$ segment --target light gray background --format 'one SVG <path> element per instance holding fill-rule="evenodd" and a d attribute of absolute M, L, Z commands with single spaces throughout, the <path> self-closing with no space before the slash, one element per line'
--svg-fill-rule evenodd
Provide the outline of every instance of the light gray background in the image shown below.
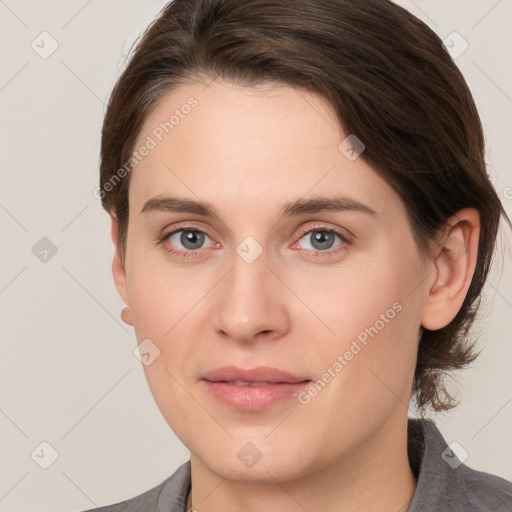
<path fill-rule="evenodd" d="M 0 511 L 76 511 L 128 499 L 158 484 L 188 458 L 188 452 L 171 432 L 152 399 L 141 365 L 132 352 L 136 345 L 134 332 L 118 318 L 123 305 L 114 288 L 110 267 L 113 249 L 110 239 L 109 218 L 93 195 L 98 180 L 99 142 L 105 102 L 124 65 L 129 46 L 166 2 L 158 0 L 45 0 L 0 0 L 1 63 L 0 67 L 1 149 L 0 216 L 2 251 L 0 271 L 1 348 L 0 363 L 1 394 L 0 399 Z M 512 479 L 510 433 L 512 424 L 511 329 L 512 302 L 510 242 L 508 231 L 502 228 L 496 264 L 486 289 L 481 321 L 476 326 L 485 349 L 473 367 L 457 376 L 463 402 L 455 411 L 436 419 L 448 442 L 457 441 L 469 454 L 467 465 Z M 489 171 L 508 212 L 512 215 L 512 162 L 510 150 L 512 131 L 511 0 L 404 0 L 399 2 L 444 38 L 457 30 L 470 46 L 456 61 L 476 98 L 486 134 Z M 56 51 L 44 60 L 30 45 L 45 30 L 59 43 Z M 59 251 L 45 263 L 34 255 L 31 248 L 43 237 L 48 237 Z M 30 455 L 45 440 L 58 452 L 58 459 L 46 470 L 38 465 L 51 451 L 39 448 L 40 457 Z"/>

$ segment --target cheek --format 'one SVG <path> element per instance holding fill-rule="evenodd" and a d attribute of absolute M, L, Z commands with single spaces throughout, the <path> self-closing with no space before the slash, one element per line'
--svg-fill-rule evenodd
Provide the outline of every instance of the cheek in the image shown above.
<path fill-rule="evenodd" d="M 175 368 L 171 367 L 165 358 L 171 354 L 163 353 L 150 366 L 144 366 L 145 376 L 156 404 L 165 420 L 180 440 L 189 448 L 195 445 L 198 439 L 207 439 L 215 425 L 207 415 L 200 402 L 194 398 L 194 390 L 189 388 L 186 382 L 179 370 L 180 364 Z M 172 358 L 176 359 L 176 354 L 172 353 Z"/>
<path fill-rule="evenodd" d="M 363 341 L 373 334 L 388 332 L 403 326 L 415 316 L 418 297 L 413 294 L 415 280 L 419 275 L 419 267 L 413 259 L 397 260 L 392 254 L 387 259 L 373 255 L 368 258 L 361 258 L 353 263 L 351 262 L 335 271 L 322 271 L 315 274 L 314 278 L 309 275 L 301 279 L 301 285 L 297 284 L 302 300 L 314 312 L 318 312 L 318 317 L 331 332 L 330 334 L 325 330 L 323 338 L 332 342 L 339 340 L 343 342 L 358 337 Z"/>
<path fill-rule="evenodd" d="M 389 416 L 394 409 L 408 411 L 410 394 L 416 359 L 417 335 L 412 323 L 416 314 L 408 305 L 389 301 L 393 296 L 380 300 L 374 299 L 362 304 L 364 312 L 359 311 L 352 305 L 353 316 L 342 314 L 343 319 L 336 324 L 337 340 L 333 343 L 322 342 L 315 350 L 321 352 L 321 364 L 317 365 L 317 379 L 301 398 L 301 402 L 304 406 L 305 419 L 314 418 L 319 422 L 322 438 L 327 433 L 334 446 L 352 445 L 359 442 Z M 387 323 L 379 317 L 381 313 L 386 315 Z"/>
<path fill-rule="evenodd" d="M 197 319 L 201 304 L 205 298 L 205 294 L 215 283 L 215 277 L 218 281 L 218 274 L 207 270 L 201 270 L 192 265 L 188 267 L 171 266 L 165 259 L 151 260 L 151 255 L 134 253 L 131 258 L 132 265 L 128 277 L 128 291 L 134 324 L 138 337 L 145 337 L 154 338 L 164 343 L 170 340 Z"/>
<path fill-rule="evenodd" d="M 332 390 L 338 397 L 343 396 L 346 400 L 359 402 L 358 408 L 372 404 L 376 406 L 388 397 L 390 403 L 396 400 L 396 395 L 404 395 L 408 404 L 407 391 L 415 367 L 421 311 L 421 287 L 414 288 L 411 284 L 418 279 L 420 271 L 416 260 L 404 258 L 367 266 L 358 269 L 354 268 L 330 282 L 322 299 L 318 298 L 315 303 L 322 318 L 334 333 L 318 337 L 319 344 L 316 350 L 320 352 L 324 371 L 334 374 Z M 324 374 L 327 381 L 330 375 Z"/>

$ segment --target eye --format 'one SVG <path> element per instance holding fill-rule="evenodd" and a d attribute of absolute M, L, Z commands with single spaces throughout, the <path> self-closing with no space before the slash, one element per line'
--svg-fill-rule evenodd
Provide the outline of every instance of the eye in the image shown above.
<path fill-rule="evenodd" d="M 343 251 L 350 242 L 346 237 L 336 230 L 322 226 L 302 230 L 302 237 L 291 247 L 312 252 L 314 256 L 328 256 Z M 212 240 L 207 234 L 200 230 L 183 227 L 167 233 L 160 238 L 160 241 L 164 246 L 167 251 L 182 257 L 192 257 L 200 255 L 205 246 L 205 242 L 209 241 L 208 246 L 213 246 L 220 247 L 220 245 Z"/>
<path fill-rule="evenodd" d="M 322 253 L 331 254 L 345 248 L 348 243 L 348 241 L 342 234 L 335 230 L 324 227 L 316 227 L 316 228 L 305 231 L 299 241 L 295 244 L 298 248 L 310 251 L 314 251 L 314 254 Z M 338 243 L 336 243 L 336 239 L 338 239 Z M 306 242 L 300 242 L 304 240 Z"/>
<path fill-rule="evenodd" d="M 203 248 L 206 239 L 211 241 L 209 236 L 205 233 L 196 229 L 184 229 L 182 228 L 166 234 L 162 238 L 162 242 L 170 252 L 181 254 L 188 256 L 186 253 L 196 252 Z"/>

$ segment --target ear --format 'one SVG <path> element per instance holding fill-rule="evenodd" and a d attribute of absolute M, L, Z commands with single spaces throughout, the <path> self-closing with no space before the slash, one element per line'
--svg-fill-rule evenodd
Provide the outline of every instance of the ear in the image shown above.
<path fill-rule="evenodd" d="M 114 213 L 110 213 L 111 221 L 111 237 L 115 249 L 112 264 L 112 271 L 114 280 L 117 290 L 123 301 L 129 307 L 129 302 L 126 281 L 127 281 L 125 268 L 121 260 L 117 249 L 118 245 L 118 220 Z M 131 315 L 127 314 L 127 323 L 133 325 L 131 321 Z"/>
<path fill-rule="evenodd" d="M 473 208 L 465 208 L 446 220 L 446 227 L 440 241 L 440 247 L 434 260 L 434 269 L 428 283 L 428 294 L 425 299 L 422 312 L 421 325 L 425 328 L 431 330 L 438 330 L 449 324 L 459 311 L 465 298 L 473 276 L 477 260 L 480 225 L 480 217 L 478 211 Z"/>

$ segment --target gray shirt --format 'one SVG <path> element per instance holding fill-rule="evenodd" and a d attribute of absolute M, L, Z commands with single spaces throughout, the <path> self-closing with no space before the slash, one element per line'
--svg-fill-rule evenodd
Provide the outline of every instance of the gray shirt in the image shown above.
<path fill-rule="evenodd" d="M 512 512 L 512 483 L 498 476 L 472 469 L 461 462 L 449 447 L 435 424 L 429 420 L 408 418 L 408 455 L 411 468 L 418 479 L 416 490 L 407 512 Z M 190 461 L 186 461 L 171 476 L 155 487 L 131 499 L 112 505 L 89 510 L 85 512 L 186 512 L 187 497 L 191 486 Z"/>

